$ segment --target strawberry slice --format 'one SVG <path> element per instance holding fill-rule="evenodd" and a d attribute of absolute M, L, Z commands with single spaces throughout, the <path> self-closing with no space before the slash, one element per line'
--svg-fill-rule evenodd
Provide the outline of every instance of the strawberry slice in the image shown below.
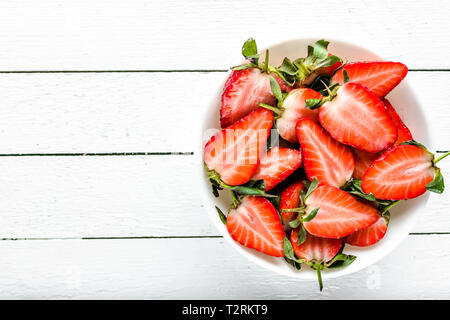
<path fill-rule="evenodd" d="M 222 96 L 222 103 L 220 111 L 220 121 L 222 128 L 227 127 L 259 107 L 258 103 L 274 104 L 276 100 L 271 90 L 270 83 L 270 75 L 257 68 L 251 68 L 243 70 L 233 70 L 230 75 L 225 84 Z M 277 74 L 271 74 L 277 81 L 283 91 L 288 91 L 288 88 L 282 79 Z"/>
<path fill-rule="evenodd" d="M 422 194 L 426 191 L 426 186 L 435 178 L 435 168 L 433 162 L 434 156 L 430 153 L 422 146 L 407 144 L 400 144 L 388 150 L 372 163 L 364 175 L 361 184 L 362 190 L 366 193 L 372 193 L 376 198 L 381 199 L 397 200 L 414 198 Z"/>
<path fill-rule="evenodd" d="M 286 209 L 291 209 L 299 207 L 300 203 L 300 194 L 301 190 L 305 190 L 305 186 L 301 181 L 297 181 L 292 183 L 282 190 L 280 196 L 280 200 L 279 207 L 284 225 L 286 225 L 295 218 L 296 214 L 295 212 L 288 212 L 282 210 Z"/>
<path fill-rule="evenodd" d="M 346 238 L 346 243 L 351 244 L 349 245 L 357 246 L 361 247 L 370 246 L 376 243 L 381 240 L 384 236 L 387 230 L 388 222 L 388 217 L 380 216 L 376 222 L 370 226 L 366 228 L 362 229 L 351 234 Z"/>
<path fill-rule="evenodd" d="M 404 64 L 397 62 L 357 62 L 355 63 L 350 63 L 346 65 L 341 69 L 336 72 L 332 79 L 333 82 L 343 84 L 344 82 L 344 77 L 343 70 L 345 70 L 349 77 L 349 81 L 358 83 L 366 87 L 376 95 L 381 98 L 387 94 L 403 80 L 409 70 Z"/>
<path fill-rule="evenodd" d="M 351 152 L 347 147 L 332 139 L 328 133 L 320 127 L 320 125 L 309 119 L 302 119 L 297 122 L 296 129 L 297 134 L 300 144 L 303 157 L 305 171 L 308 178 L 311 182 L 316 176 L 320 184 L 325 184 L 337 187 L 344 185 L 352 176 L 354 168 L 354 160 Z"/>
<path fill-rule="evenodd" d="M 379 153 L 370 153 L 360 150 L 353 148 L 351 150 L 353 154 L 355 163 L 355 168 L 353 174 L 353 178 L 355 179 L 359 179 L 361 180 L 364 174 L 372 163 L 379 157 Z"/>
<path fill-rule="evenodd" d="M 291 234 L 290 239 L 295 255 L 299 258 L 311 262 L 313 261 L 318 263 L 327 262 L 334 258 L 341 248 L 343 243 L 343 239 L 335 239 L 323 238 L 317 237 L 307 233 L 305 241 L 299 245 L 297 243 L 298 235 L 298 231 L 296 228 Z"/>
<path fill-rule="evenodd" d="M 245 246 L 269 255 L 279 257 L 283 257 L 283 240 L 285 236 L 284 230 L 275 207 L 266 199 L 262 197 L 252 196 L 248 196 L 243 198 L 239 206 L 235 209 L 231 209 L 227 218 L 227 228 L 229 233 L 234 240 Z"/>
<path fill-rule="evenodd" d="M 319 121 L 318 116 L 318 110 L 312 110 L 305 107 L 307 99 L 318 99 L 323 98 L 321 94 L 309 88 L 302 88 L 291 90 L 282 103 L 282 112 L 280 116 L 276 121 L 276 126 L 281 137 L 286 140 L 292 143 L 298 142 L 298 140 L 295 127 L 298 120 L 302 118 L 308 118 L 317 122 Z"/>
<path fill-rule="evenodd" d="M 262 158 L 252 179 L 257 180 L 263 179 L 265 182 L 266 190 L 270 190 L 286 178 L 297 169 L 300 167 L 302 160 L 302 156 L 300 152 L 294 149 L 274 147 L 267 152 Z"/>
<path fill-rule="evenodd" d="M 387 99 L 384 99 L 383 102 L 397 129 L 398 133 L 398 137 L 395 143 L 395 145 L 408 141 L 413 139 L 412 135 L 410 131 L 403 122 L 398 114 L 394 108 L 391 104 Z"/>
<path fill-rule="evenodd" d="M 319 121 L 326 131 L 336 140 L 344 144 L 352 146 L 358 149 L 373 153 L 379 152 L 393 145 L 397 139 L 397 129 L 385 108 L 383 102 L 369 90 L 361 85 L 356 83 L 346 83 L 338 89 L 336 95 L 331 100 L 324 103 L 319 110 Z"/>
<path fill-rule="evenodd" d="M 318 212 L 312 220 L 303 223 L 306 230 L 313 235 L 326 238 L 342 238 L 354 232 L 367 227 L 376 222 L 379 216 L 377 209 L 357 199 L 346 192 L 335 187 L 326 185 L 322 185 L 313 191 L 310 196 L 306 198 L 305 202 L 306 206 L 306 214 L 310 214 L 315 208 L 319 208 Z"/>
<path fill-rule="evenodd" d="M 213 170 L 218 173 L 222 181 L 230 185 L 240 185 L 249 181 L 254 174 L 259 163 L 260 157 L 265 147 L 273 122 L 273 112 L 262 108 L 259 108 L 227 128 L 222 130 L 212 137 L 206 145 L 204 151 L 204 162 L 209 170 Z"/>

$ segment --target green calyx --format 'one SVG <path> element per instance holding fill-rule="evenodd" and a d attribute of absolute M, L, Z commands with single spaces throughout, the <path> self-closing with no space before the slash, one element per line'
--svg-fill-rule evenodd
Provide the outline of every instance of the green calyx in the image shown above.
<path fill-rule="evenodd" d="M 259 68 L 263 72 L 268 73 L 273 72 L 277 69 L 274 67 L 269 65 L 269 52 L 270 51 L 266 50 L 265 57 L 264 61 L 260 62 L 260 55 L 257 48 L 256 41 L 252 38 L 248 38 L 243 45 L 242 50 L 242 54 L 249 62 L 245 64 L 236 66 L 231 68 L 233 70 L 243 70 L 251 68 Z"/>

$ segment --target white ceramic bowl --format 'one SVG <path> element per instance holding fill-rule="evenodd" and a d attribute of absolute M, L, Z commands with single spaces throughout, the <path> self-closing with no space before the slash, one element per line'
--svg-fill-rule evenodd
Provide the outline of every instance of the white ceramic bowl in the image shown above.
<path fill-rule="evenodd" d="M 215 208 L 215 204 L 226 213 L 232 200 L 226 191 L 222 191 L 220 198 L 215 198 L 211 192 L 211 187 L 204 169 L 202 157 L 204 145 L 209 137 L 220 129 L 219 120 L 220 101 L 224 83 L 229 74 L 224 75 L 223 81 L 218 88 L 211 90 L 211 102 L 203 118 L 202 128 L 199 148 L 197 152 L 201 191 L 203 197 L 205 209 L 216 227 L 230 245 L 246 258 L 267 269 L 280 274 L 299 279 L 309 280 L 316 279 L 316 272 L 305 266 L 299 271 L 292 268 L 281 258 L 271 257 L 245 247 L 234 241 L 229 235 L 225 226 L 221 223 Z M 333 278 L 353 273 L 375 263 L 393 250 L 408 235 L 417 219 L 424 211 L 429 195 L 427 193 L 419 197 L 402 203 L 390 210 L 391 218 L 387 233 L 383 239 L 373 246 L 362 248 L 346 245 L 344 253 L 356 255 L 357 259 L 349 266 L 341 269 L 323 271 L 323 279 Z M 408 84 L 406 77 L 387 97 L 411 131 L 416 141 L 423 143 L 432 150 L 431 139 L 425 114 L 418 100 Z M 292 60 L 299 57 L 306 56 L 307 45 L 312 45 L 317 39 L 295 39 L 276 44 L 269 47 L 270 53 L 270 65 L 279 66 L 286 55 Z M 347 42 L 337 40 L 327 39 L 330 43 L 328 51 L 351 62 L 356 61 L 380 61 L 385 60 L 369 50 Z M 236 63 L 241 62 L 237 54 Z M 259 52 L 263 55 L 265 48 Z M 395 57 L 389 57 L 395 61 Z"/>

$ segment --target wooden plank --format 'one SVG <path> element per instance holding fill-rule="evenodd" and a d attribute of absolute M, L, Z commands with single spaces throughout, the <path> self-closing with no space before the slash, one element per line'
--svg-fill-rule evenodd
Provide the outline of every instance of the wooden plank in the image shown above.
<path fill-rule="evenodd" d="M 0 111 L 0 153 L 33 153 L 146 152 L 196 152 L 204 114 L 211 105 L 212 97 L 221 90 L 222 83 L 226 77 L 225 73 L 71 73 L 67 74 L 0 74 L 0 100 L 2 104 Z M 450 81 L 450 72 L 410 72 L 407 78 L 413 90 L 422 101 L 434 133 L 436 150 L 449 150 L 450 132 L 447 127 L 450 122 L 450 114 L 447 106 L 450 99 L 450 93 L 446 86 Z"/>
<path fill-rule="evenodd" d="M 272 273 L 252 263 L 236 253 L 223 239 L 156 239 L 134 240 L 65 240 L 43 241 L 0 241 L 0 297 L 10 299 L 78 299 L 224 299 L 423 299 L 450 299 L 450 293 L 446 279 L 449 275 L 450 256 L 447 249 L 450 244 L 450 235 L 441 236 L 410 236 L 392 253 L 378 263 L 356 273 L 341 278 L 325 280 L 325 289 L 321 294 L 315 281 L 302 282 Z"/>
<path fill-rule="evenodd" d="M 195 156 L 140 156 L 118 157 L 0 157 L 0 167 L 2 187 L 0 194 L 1 212 L 0 238 L 7 238 L 134 237 L 214 236 L 219 234 L 210 221 L 203 207 L 199 184 L 198 168 L 201 164 Z M 450 193 L 448 189 L 443 195 L 432 195 L 423 216 L 411 232 L 450 232 L 450 217 L 447 212 L 450 205 Z M 444 176 L 450 176 L 450 161 L 442 161 L 441 165 Z"/>
<path fill-rule="evenodd" d="M 450 51 L 450 43 L 441 39 L 442 30 L 447 30 L 449 2 L 445 0 L 431 0 L 425 5 L 421 2 L 380 0 L 376 1 L 349 0 L 344 3 L 328 0 L 320 3 L 320 24 L 315 13 L 319 8 L 315 2 L 272 1 L 266 0 L 255 3 L 249 0 L 217 1 L 193 0 L 188 3 L 172 0 L 132 0 L 125 2 L 118 0 L 62 2 L 55 0 L 37 1 L 3 1 L 0 5 L 0 70 L 41 70 L 182 69 L 225 69 L 239 61 L 241 44 L 250 36 L 256 38 L 261 47 L 287 39 L 302 37 L 331 38 L 343 38 L 365 46 L 390 59 L 403 61 L 411 68 L 450 68 L 450 63 L 441 53 Z M 275 13 L 282 15 L 282 19 L 276 19 Z"/>

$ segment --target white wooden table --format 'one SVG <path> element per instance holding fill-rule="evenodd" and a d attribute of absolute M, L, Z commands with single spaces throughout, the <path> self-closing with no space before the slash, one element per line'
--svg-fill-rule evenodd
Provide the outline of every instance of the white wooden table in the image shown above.
<path fill-rule="evenodd" d="M 5 1 L 0 1 L 0 205 L 0 298 L 268 298 L 450 298 L 450 189 L 442 196 L 432 195 L 421 220 L 400 247 L 377 264 L 353 275 L 327 282 L 325 292 L 319 293 L 316 282 L 300 282 L 270 273 L 246 260 L 227 245 L 208 220 L 195 185 L 195 140 L 202 115 L 209 102 L 210 93 L 226 76 L 226 69 L 240 60 L 240 46 L 248 36 L 253 36 L 261 46 L 296 37 L 339 38 L 363 44 L 384 57 L 406 63 L 410 69 L 407 79 L 425 105 L 432 121 L 436 151 L 450 148 L 450 67 L 448 34 L 450 5 L 449 1 L 320 1 L 247 1 L 160 0 L 60 1 Z M 450 180 L 450 161 L 443 161 L 441 167 Z"/>

